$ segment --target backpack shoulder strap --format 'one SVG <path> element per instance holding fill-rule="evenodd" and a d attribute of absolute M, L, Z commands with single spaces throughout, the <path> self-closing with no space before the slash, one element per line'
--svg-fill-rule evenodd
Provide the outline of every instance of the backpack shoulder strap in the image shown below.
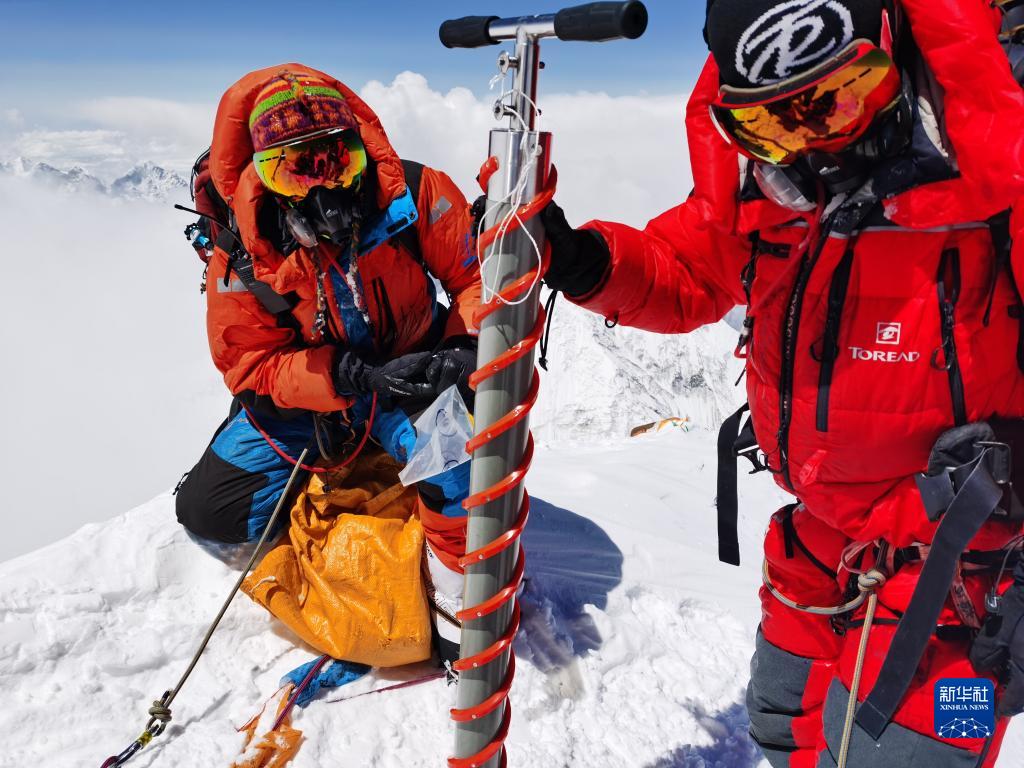
<path fill-rule="evenodd" d="M 418 205 L 424 167 L 421 163 L 402 159 L 402 164 L 408 190 L 413 200 L 414 205 Z M 405 247 L 421 266 L 426 269 L 422 254 L 417 231 L 415 226 L 407 226 L 394 237 Z"/>
<path fill-rule="evenodd" d="M 1018 368 L 1024 373 L 1024 296 L 1014 273 L 1011 259 L 1013 242 L 1010 227 L 1012 209 L 1008 209 L 993 216 L 987 221 L 995 254 L 988 299 L 984 317 L 985 326 L 990 321 L 995 295 L 996 285 L 1000 274 L 1004 272 L 1008 275 L 1009 282 L 1017 304 L 1009 310 L 1020 326 L 1016 353 Z"/>
<path fill-rule="evenodd" d="M 401 160 L 407 186 L 415 202 L 418 201 L 419 193 L 421 187 L 424 165 L 415 161 L 407 160 Z"/>
<path fill-rule="evenodd" d="M 229 255 L 224 280 L 227 285 L 233 272 L 245 287 L 260 303 L 267 311 L 274 315 L 279 326 L 291 329 L 301 336 L 301 327 L 292 312 L 295 302 L 294 294 L 284 295 L 278 293 L 265 283 L 255 277 L 252 259 L 238 239 L 237 235 L 228 230 L 221 230 L 215 244 Z"/>

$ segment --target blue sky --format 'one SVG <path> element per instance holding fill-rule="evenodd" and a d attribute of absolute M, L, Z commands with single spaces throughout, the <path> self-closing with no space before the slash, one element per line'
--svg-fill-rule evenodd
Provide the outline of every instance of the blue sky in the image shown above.
<path fill-rule="evenodd" d="M 442 19 L 471 14 L 518 15 L 556 10 L 559 6 L 542 0 L 456 0 L 448 2 L 311 2 L 307 0 L 231 2 L 147 2 L 116 0 L 0 0 L 0 27 L 5 33 L 0 52 L 0 96 L 5 107 L 16 107 L 29 116 L 39 111 L 58 121 L 60 101 L 113 96 L 137 96 L 190 101 L 215 100 L 226 85 L 248 70 L 293 59 L 327 70 L 357 87 L 371 79 L 389 81 L 397 72 L 408 69 L 423 73 L 437 90 L 463 84 L 483 93 L 498 49 L 483 51 L 447 51 L 437 41 L 437 27 Z M 549 43 L 543 55 L 549 67 L 542 84 L 548 91 L 600 90 L 611 94 L 680 92 L 687 90 L 705 53 L 700 33 L 704 0 L 649 0 L 650 28 L 641 40 L 600 45 Z"/>
<path fill-rule="evenodd" d="M 455 0 L 448 2 L 350 2 L 346 0 L 151 1 L 101 0 L 0 0 L 0 146 L 0 163 L 18 158 L 64 168 L 79 167 L 108 180 L 147 160 L 180 171 L 190 168 L 198 149 L 209 144 L 215 106 L 225 89 L 248 71 L 294 60 L 330 73 L 362 93 L 371 81 L 385 84 L 384 94 L 377 87 L 370 105 L 388 117 L 388 134 L 396 134 L 418 114 L 449 123 L 454 116 L 465 124 L 470 110 L 489 115 L 492 96 L 488 89 L 502 45 L 473 51 L 444 49 L 437 37 L 442 20 L 467 15 L 493 14 L 504 17 L 556 11 L 562 6 L 541 0 Z M 598 44 L 546 41 L 541 48 L 546 69 L 541 80 L 540 99 L 556 94 L 603 94 L 620 101 L 602 107 L 580 95 L 568 109 L 589 116 L 580 131 L 631 111 L 636 120 L 665 119 L 659 99 L 678 98 L 670 107 L 673 131 L 706 52 L 701 34 L 705 0 L 647 0 L 651 19 L 647 33 L 638 40 Z M 470 89 L 474 98 L 455 97 L 456 107 L 445 96 L 458 85 Z M 424 144 L 413 135 L 403 142 L 404 151 L 423 151 Z M 427 79 L 394 85 L 399 74 L 407 70 Z"/>

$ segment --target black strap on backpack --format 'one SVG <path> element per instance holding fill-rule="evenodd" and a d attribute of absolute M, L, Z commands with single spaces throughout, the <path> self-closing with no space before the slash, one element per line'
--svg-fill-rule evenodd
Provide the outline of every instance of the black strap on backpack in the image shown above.
<path fill-rule="evenodd" d="M 422 177 L 424 166 L 418 162 L 406 160 L 401 160 L 407 187 L 412 197 L 414 205 L 418 206 L 419 194 L 421 187 Z M 426 269 L 420 246 L 417 230 L 414 224 L 406 227 L 395 236 L 396 240 L 404 246 L 420 265 Z"/>
<path fill-rule="evenodd" d="M 273 290 L 270 286 L 255 277 L 253 263 L 251 257 L 243 247 L 237 234 L 228 229 L 222 229 L 217 238 L 215 245 L 229 255 L 224 280 L 225 285 L 229 284 L 232 272 L 266 310 L 275 316 L 279 327 L 289 328 L 301 336 L 301 326 L 291 311 L 297 302 L 296 294 L 282 295 Z"/>
<path fill-rule="evenodd" d="M 988 325 L 993 307 L 997 283 L 1000 275 L 1006 273 L 1015 298 L 1015 305 L 1008 309 L 1010 316 L 1018 321 L 1019 327 L 1016 357 L 1019 370 L 1024 373 L 1024 299 L 1021 288 L 1017 283 L 1011 262 L 1012 242 L 1010 227 L 1011 210 L 1005 210 L 990 218 L 987 222 L 995 252 L 995 258 L 989 290 L 989 295 L 984 318 L 984 325 Z"/>
<path fill-rule="evenodd" d="M 719 560 L 725 563 L 738 566 L 740 562 L 738 534 L 738 462 L 741 457 L 749 460 L 753 467 L 751 474 L 768 469 L 761 458 L 751 419 L 744 418 L 750 406 L 746 403 L 725 420 L 720 428 L 717 445 L 718 457 L 717 492 L 716 496 Z"/>

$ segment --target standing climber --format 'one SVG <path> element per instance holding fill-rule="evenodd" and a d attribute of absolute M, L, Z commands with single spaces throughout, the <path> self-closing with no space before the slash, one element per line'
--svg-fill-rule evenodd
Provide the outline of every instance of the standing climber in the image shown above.
<path fill-rule="evenodd" d="M 711 54 L 686 109 L 695 188 L 688 200 L 639 229 L 598 221 L 573 230 L 554 204 L 543 215 L 552 249 L 548 285 L 611 320 L 661 333 L 683 333 L 720 319 L 736 304 L 748 307 L 737 355 L 744 357 L 752 430 L 745 452 L 760 460 L 797 502 L 774 514 L 765 542 L 763 612 L 747 697 L 752 733 L 774 767 L 834 766 L 845 758 L 852 767 L 993 765 L 1009 715 L 1024 711 L 1024 565 L 1010 578 L 1019 554 L 1022 509 L 1010 483 L 1024 468 L 1021 418 L 1024 414 L 1024 204 L 1024 96 L 999 42 L 1000 12 L 989 0 L 715 0 L 709 4 L 706 32 Z M 997 727 L 942 733 L 935 714 L 940 679 L 978 678 L 996 683 Z M 724 558 L 738 563 L 733 510 L 726 482 L 718 491 Z M 866 628 L 866 594 L 878 599 L 873 629 Z M 847 721 L 848 698 L 858 676 L 855 706 Z"/>

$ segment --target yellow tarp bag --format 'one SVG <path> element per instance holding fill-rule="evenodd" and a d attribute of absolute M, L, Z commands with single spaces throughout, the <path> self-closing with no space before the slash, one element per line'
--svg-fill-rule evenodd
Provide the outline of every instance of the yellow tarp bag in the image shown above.
<path fill-rule="evenodd" d="M 288 537 L 266 555 L 244 584 L 242 589 L 315 649 L 332 657 L 380 667 L 398 666 L 425 660 L 431 656 L 431 627 L 421 568 L 424 535 L 416 513 L 416 492 L 398 482 L 399 465 L 380 449 L 370 445 L 350 466 L 326 475 L 312 475 L 291 510 Z"/>

